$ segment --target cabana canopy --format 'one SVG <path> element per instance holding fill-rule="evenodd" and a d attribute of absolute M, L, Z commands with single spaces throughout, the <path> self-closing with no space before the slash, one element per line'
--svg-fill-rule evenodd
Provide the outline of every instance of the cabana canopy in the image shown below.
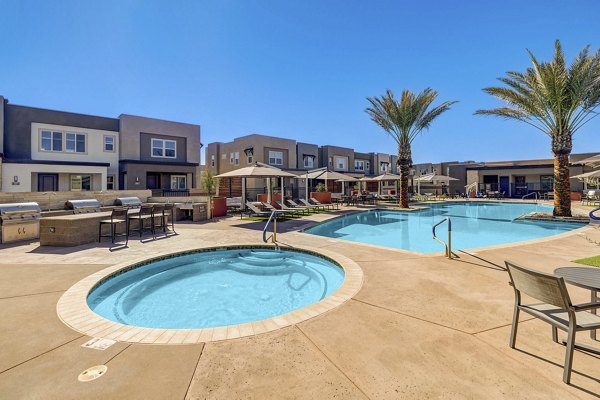
<path fill-rule="evenodd" d="M 298 176 L 298 178 L 305 179 L 305 178 L 312 179 L 332 180 L 337 181 L 346 181 L 350 182 L 358 180 L 357 178 L 334 171 L 330 171 L 326 169 L 320 169 L 318 170 L 309 171 L 309 173 Z"/>
<path fill-rule="evenodd" d="M 380 181 L 378 182 L 385 181 L 394 181 L 399 180 L 401 179 L 399 175 L 389 173 L 385 173 L 378 176 L 370 178 L 364 179 L 367 181 Z"/>
<path fill-rule="evenodd" d="M 433 173 L 425 175 L 413 179 L 416 181 L 419 182 L 428 182 L 441 181 L 443 182 L 456 181 L 459 179 L 454 178 L 444 175 L 440 175 Z"/>
<path fill-rule="evenodd" d="M 577 164 L 586 165 L 590 165 L 596 167 L 596 166 L 600 166 L 600 154 L 597 154 L 597 155 L 584 159 L 576 163 Z"/>

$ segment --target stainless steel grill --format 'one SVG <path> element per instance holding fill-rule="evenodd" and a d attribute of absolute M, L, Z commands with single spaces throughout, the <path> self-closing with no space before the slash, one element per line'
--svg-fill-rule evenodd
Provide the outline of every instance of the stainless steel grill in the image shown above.
<path fill-rule="evenodd" d="M 65 203 L 66 208 L 74 211 L 75 214 L 88 213 L 99 212 L 100 210 L 101 204 L 98 200 L 94 199 L 83 199 L 79 200 L 70 200 Z"/>
<path fill-rule="evenodd" d="M 0 204 L 0 208 L 1 242 L 6 243 L 29 239 L 34 239 L 39 237 L 39 232 L 40 228 L 39 220 L 41 216 L 41 209 L 37 203 L 32 202 L 26 203 L 16 203 Z"/>
<path fill-rule="evenodd" d="M 120 197 L 122 198 L 117 198 L 115 201 L 115 205 L 120 206 L 122 206 L 130 208 L 137 208 L 141 206 L 142 202 L 138 197 Z"/>

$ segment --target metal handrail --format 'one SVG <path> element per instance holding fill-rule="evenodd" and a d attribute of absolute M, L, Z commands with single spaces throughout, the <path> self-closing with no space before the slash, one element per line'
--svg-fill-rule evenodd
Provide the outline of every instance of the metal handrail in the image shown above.
<path fill-rule="evenodd" d="M 452 259 L 452 255 L 451 242 L 452 244 L 451 233 L 452 229 L 451 228 L 451 221 L 450 217 L 445 217 L 445 218 L 433 225 L 432 230 L 433 239 L 437 240 L 439 242 L 443 245 L 445 246 L 445 248 L 446 256 L 450 259 Z M 447 221 L 448 223 L 448 243 L 445 242 L 436 236 L 436 227 Z"/>
<path fill-rule="evenodd" d="M 536 191 L 529 193 L 523 196 L 522 195 L 522 200 L 530 196 L 535 195 L 536 203 L 537 204 L 539 199 L 539 195 L 537 191 Z"/>
<path fill-rule="evenodd" d="M 594 213 L 598 211 L 600 211 L 600 207 L 599 207 L 590 211 L 589 214 L 590 221 L 593 223 L 600 223 L 600 217 L 595 216 Z"/>
<path fill-rule="evenodd" d="M 281 213 L 277 210 L 273 210 L 263 230 L 263 234 L 262 238 L 264 243 L 267 243 L 270 238 L 272 242 L 272 243 L 276 243 L 277 239 L 276 237 L 277 231 L 277 216 Z M 267 229 L 272 220 L 273 220 L 273 232 L 268 238 L 267 235 Z"/>

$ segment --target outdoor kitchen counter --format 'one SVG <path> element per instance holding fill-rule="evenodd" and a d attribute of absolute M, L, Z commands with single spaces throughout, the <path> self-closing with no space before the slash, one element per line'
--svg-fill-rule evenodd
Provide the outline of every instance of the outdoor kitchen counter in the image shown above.
<path fill-rule="evenodd" d="M 96 242 L 98 239 L 98 227 L 101 220 L 110 218 L 111 211 L 100 212 L 46 217 L 40 219 L 40 246 L 75 246 L 88 243 Z M 107 224 L 106 229 L 111 229 Z"/>

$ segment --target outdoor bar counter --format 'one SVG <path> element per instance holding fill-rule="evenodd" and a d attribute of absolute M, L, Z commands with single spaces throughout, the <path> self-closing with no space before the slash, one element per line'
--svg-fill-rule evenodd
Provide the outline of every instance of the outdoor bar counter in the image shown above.
<path fill-rule="evenodd" d="M 101 220 L 110 219 L 111 211 L 101 211 L 92 213 L 74 214 L 46 217 L 40 218 L 40 246 L 75 246 L 99 241 L 98 240 L 98 234 L 99 224 Z M 185 218 L 187 213 L 191 213 L 192 220 L 196 222 L 202 220 L 206 220 L 206 203 L 194 203 L 190 204 L 182 203 L 175 203 L 175 219 L 178 220 Z M 102 234 L 109 234 L 110 230 L 110 225 L 104 225 Z M 125 227 L 121 225 L 117 228 L 120 233 Z M 134 214 L 138 210 L 130 210 L 130 214 Z M 138 225 L 134 225 L 130 228 L 135 229 Z M 137 224 L 137 221 L 132 221 L 132 224 Z"/>

